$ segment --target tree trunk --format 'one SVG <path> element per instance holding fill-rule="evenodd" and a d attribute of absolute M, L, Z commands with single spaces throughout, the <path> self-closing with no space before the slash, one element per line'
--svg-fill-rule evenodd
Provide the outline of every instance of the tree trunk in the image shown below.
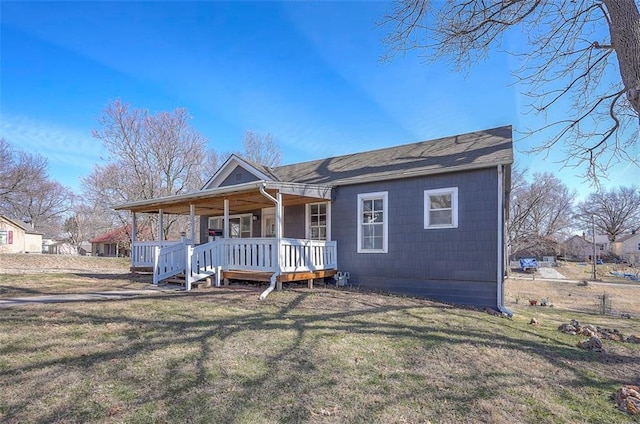
<path fill-rule="evenodd" d="M 611 43 L 616 53 L 618 59 L 620 72 L 624 86 L 626 95 L 636 113 L 640 118 L 640 14 L 635 0 L 603 0 L 609 14 L 610 23 L 609 27 L 610 31 Z"/>

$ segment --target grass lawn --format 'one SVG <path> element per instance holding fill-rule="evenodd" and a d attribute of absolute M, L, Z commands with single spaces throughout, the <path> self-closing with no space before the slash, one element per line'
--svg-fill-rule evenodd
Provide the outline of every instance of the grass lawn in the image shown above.
<path fill-rule="evenodd" d="M 524 299 L 540 290 L 548 294 L 552 286 L 539 288 L 540 282 L 508 282 L 507 297 L 516 314 L 511 320 L 422 300 L 324 288 L 287 290 L 272 293 L 264 302 L 256 300 L 263 287 L 235 286 L 120 300 L 47 304 L 0 309 L 0 422 L 205 423 L 345 422 L 354 423 L 454 423 L 477 422 L 504 423 L 615 423 L 640 422 L 615 409 L 611 396 L 623 384 L 640 384 L 640 346 L 604 340 L 606 354 L 577 349 L 576 343 L 585 337 L 567 335 L 557 331 L 558 324 L 573 319 L 640 335 L 639 320 L 595 315 L 575 305 L 565 309 L 558 294 L 555 307 L 530 307 Z M 125 275 L 97 278 L 82 274 L 67 273 L 30 276 L 0 275 L 0 286 L 27 285 L 32 290 L 52 293 L 108 285 L 127 287 L 144 284 Z M 594 288 L 584 296 L 585 302 L 601 290 Z M 541 321 L 539 327 L 528 324 L 533 315 Z M 637 306 L 640 287 L 633 294 Z M 563 290 L 582 291 L 574 285 Z"/>

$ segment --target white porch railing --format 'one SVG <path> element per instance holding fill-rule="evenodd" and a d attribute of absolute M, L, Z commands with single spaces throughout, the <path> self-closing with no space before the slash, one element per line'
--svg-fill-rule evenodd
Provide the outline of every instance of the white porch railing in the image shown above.
<path fill-rule="evenodd" d="M 171 246 L 177 244 L 181 244 L 184 242 L 180 241 L 133 241 L 132 246 L 131 259 L 133 267 L 153 267 L 155 263 L 155 255 L 156 247 L 161 247 Z"/>
<path fill-rule="evenodd" d="M 281 239 L 281 261 L 280 266 L 281 272 L 287 272 L 314 271 L 332 269 L 337 269 L 337 245 L 335 241 L 327 241 L 300 239 L 288 239 Z"/>
<path fill-rule="evenodd" d="M 222 247 L 221 264 L 225 269 L 274 272 L 278 271 L 278 262 L 276 244 L 276 239 L 270 238 L 244 238 L 240 239 L 224 239 L 219 241 Z"/>
<path fill-rule="evenodd" d="M 333 241 L 324 241 L 286 238 L 280 240 L 279 249 L 275 238 L 244 238 L 242 239 L 221 239 L 194 247 L 185 242 L 170 242 L 162 248 L 158 242 L 145 242 L 133 244 L 155 244 L 153 252 L 154 285 L 162 280 L 184 272 L 186 276 L 186 287 L 188 291 L 194 282 L 215 275 L 218 286 L 222 270 L 239 270 L 269 272 L 301 272 L 337 269 L 337 243 Z"/>
<path fill-rule="evenodd" d="M 153 272 L 153 284 L 156 285 L 163 280 L 185 272 L 186 266 L 186 252 L 185 250 L 188 246 L 188 244 L 182 242 L 178 242 L 168 246 L 163 247 L 157 246 L 155 248 Z"/>
<path fill-rule="evenodd" d="M 221 248 L 220 243 L 214 241 L 194 247 L 187 245 L 186 260 L 186 270 L 188 271 L 186 275 L 186 289 L 190 291 L 192 283 L 215 275 L 216 279 L 216 286 L 220 286 L 221 266 L 220 254 Z"/>

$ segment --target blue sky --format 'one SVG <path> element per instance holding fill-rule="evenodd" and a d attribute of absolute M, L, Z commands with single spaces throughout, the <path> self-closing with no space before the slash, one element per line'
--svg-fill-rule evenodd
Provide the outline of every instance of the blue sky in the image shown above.
<path fill-rule="evenodd" d="M 413 53 L 386 63 L 379 60 L 386 51 L 381 41 L 388 29 L 378 25 L 389 6 L 388 2 L 56 2 L 0 2 L 0 135 L 16 147 L 47 156 L 51 177 L 77 191 L 82 177 L 87 176 L 104 153 L 101 142 L 90 135 L 98 126 L 96 119 L 109 102 L 118 98 L 134 107 L 156 112 L 185 107 L 193 117 L 192 125 L 209 140 L 209 146 L 222 153 L 240 149 L 245 129 L 272 134 L 282 148 L 284 164 L 396 145 L 506 125 L 524 129 L 531 118 L 523 113 L 525 100 L 511 74 L 518 64 L 505 53 L 492 52 L 487 60 L 460 74 L 444 64 L 426 64 Z M 547 157 L 524 154 L 531 144 L 543 139 L 515 143 L 517 163 L 531 170 L 552 172 L 584 193 L 588 188 L 575 176 L 580 170 L 558 168 L 559 150 Z M 629 185 L 640 180 L 639 168 L 620 166 L 611 175 L 610 185 Z M 505 41 L 518 44 L 517 37 Z"/>

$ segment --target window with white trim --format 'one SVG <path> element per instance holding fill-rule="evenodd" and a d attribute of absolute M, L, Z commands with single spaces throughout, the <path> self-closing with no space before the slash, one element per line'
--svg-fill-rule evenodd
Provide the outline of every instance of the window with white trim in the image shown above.
<path fill-rule="evenodd" d="M 388 249 L 388 192 L 377 192 L 375 193 L 368 193 L 358 194 L 358 219 L 357 234 L 358 238 L 357 249 L 358 253 L 387 253 Z"/>
<path fill-rule="evenodd" d="M 248 238 L 252 237 L 252 214 L 246 214 L 242 215 L 229 216 L 229 234 L 230 238 Z M 210 217 L 208 220 L 209 229 L 216 229 L 223 230 L 224 226 L 224 217 Z"/>
<path fill-rule="evenodd" d="M 429 190 L 424 190 L 424 229 L 453 228 L 457 228 L 458 224 L 458 187 Z"/>
<path fill-rule="evenodd" d="M 328 230 L 329 214 L 329 203 L 325 202 L 320 203 L 306 204 L 306 221 L 307 225 L 306 238 L 313 240 L 328 240 L 329 236 Z"/>

